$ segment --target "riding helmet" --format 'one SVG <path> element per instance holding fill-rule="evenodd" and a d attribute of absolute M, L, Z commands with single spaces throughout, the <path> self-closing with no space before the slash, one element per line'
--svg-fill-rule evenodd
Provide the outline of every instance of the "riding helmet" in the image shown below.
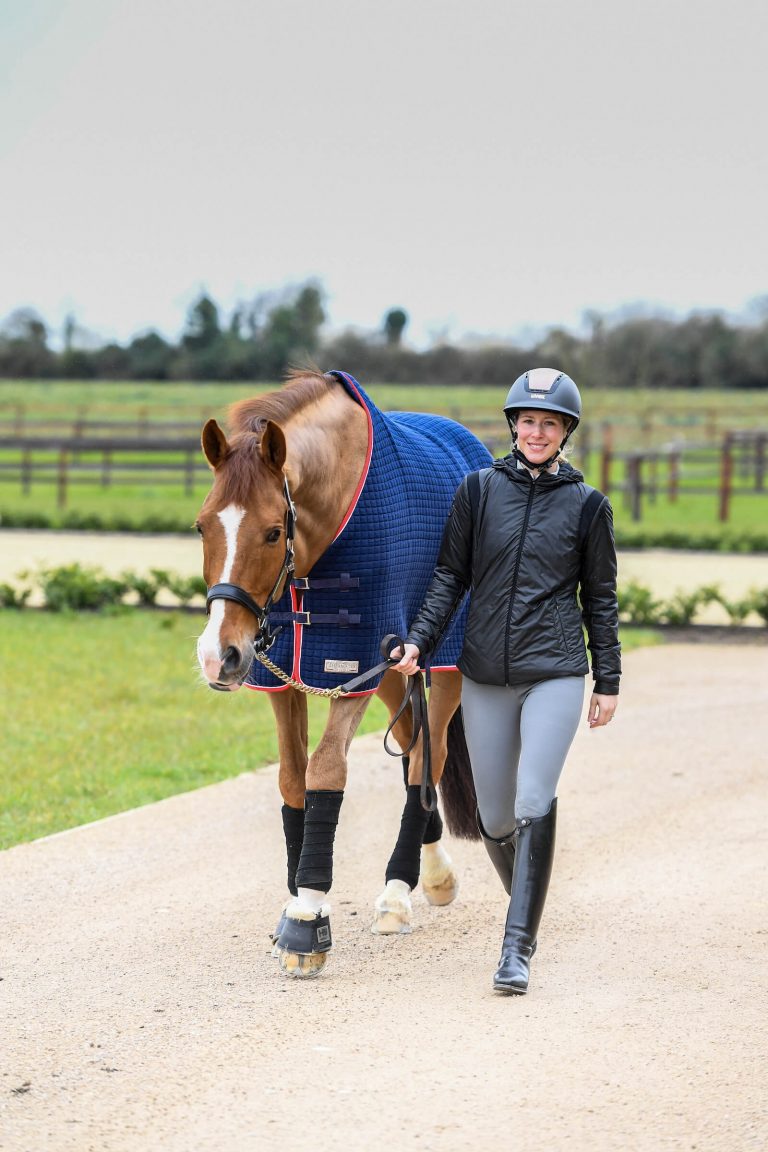
<path fill-rule="evenodd" d="M 509 391 L 504 407 L 504 412 L 513 431 L 514 416 L 520 409 L 542 409 L 560 413 L 571 419 L 566 438 L 567 439 L 579 423 L 581 412 L 581 398 L 576 384 L 568 375 L 555 369 L 545 368 L 535 368 L 524 373 L 516 379 Z"/>

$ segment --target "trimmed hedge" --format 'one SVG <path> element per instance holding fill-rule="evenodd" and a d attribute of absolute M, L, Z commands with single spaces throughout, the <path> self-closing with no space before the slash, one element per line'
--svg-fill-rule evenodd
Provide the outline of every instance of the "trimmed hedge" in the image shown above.
<path fill-rule="evenodd" d="M 661 548 L 677 550 L 714 551 L 748 554 L 768 552 L 768 529 L 738 529 L 714 526 L 708 530 L 685 531 L 679 528 L 665 528 L 642 525 L 619 525 L 615 527 L 617 548 L 622 549 L 640 549 Z M 122 515 L 103 516 L 96 513 L 84 513 L 73 510 L 56 513 L 27 512 L 12 509 L 4 510 L 0 516 L 0 527 L 23 529 L 189 535 L 191 524 L 170 513 L 155 513 L 138 520 Z"/>
<path fill-rule="evenodd" d="M 17 586 L 0 583 L 0 607 L 20 609 L 26 605 L 35 589 L 42 593 L 43 607 L 51 611 L 84 611 L 108 608 L 115 610 L 134 606 L 149 607 L 156 605 L 160 593 L 167 590 L 178 606 L 185 606 L 197 597 L 204 599 L 207 589 L 202 576 L 183 577 L 160 569 L 151 569 L 148 576 L 126 571 L 115 577 L 106 576 L 100 568 L 73 563 L 68 565 L 43 569 L 37 573 L 21 572 Z"/>
<path fill-rule="evenodd" d="M 186 606 L 196 598 L 205 598 L 206 587 L 202 576 L 184 577 L 154 567 L 147 576 L 126 571 L 115 577 L 106 576 L 99 568 L 73 564 L 44 569 L 37 573 L 20 573 L 17 585 L 0 584 L 0 608 L 19 609 L 25 607 L 34 591 L 41 591 L 44 608 L 53 611 L 82 611 L 156 606 L 161 593 L 167 591 L 178 606 Z M 689 592 L 677 592 L 667 600 L 657 599 L 648 587 L 635 580 L 619 586 L 618 595 L 620 621 L 626 624 L 645 626 L 665 625 L 684 626 L 693 624 L 699 609 L 716 602 L 724 608 L 732 625 L 741 625 L 754 612 L 768 627 L 768 588 L 752 589 L 741 599 L 731 600 L 715 585 L 706 585 Z"/>
<path fill-rule="evenodd" d="M 751 613 L 757 614 L 768 627 L 768 589 L 750 589 L 745 598 L 730 600 L 717 585 L 707 585 L 686 593 L 678 591 L 668 600 L 656 599 L 648 587 L 633 580 L 618 588 L 619 612 L 620 620 L 626 624 L 646 626 L 665 625 L 683 627 L 693 624 L 699 609 L 714 603 L 720 604 L 725 610 L 731 625 L 742 625 Z"/>

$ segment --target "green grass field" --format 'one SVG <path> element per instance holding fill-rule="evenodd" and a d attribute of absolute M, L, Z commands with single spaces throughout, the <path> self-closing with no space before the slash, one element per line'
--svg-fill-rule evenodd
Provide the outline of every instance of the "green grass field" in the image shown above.
<path fill-rule="evenodd" d="M 44 612 L 7 610 L 1 614 L 0 659 L 4 711 L 3 770 L 0 779 L 0 849 L 241 774 L 277 761 L 278 751 L 271 707 L 266 694 L 246 690 L 226 695 L 212 692 L 200 680 L 194 648 L 202 620 L 195 615 L 128 610 L 116 615 L 56 615 Z M 313 746 L 323 729 L 327 707 L 325 701 L 309 698 L 310 738 Z M 385 709 L 373 699 L 358 733 L 381 731 L 386 725 Z M 631 632 L 624 640 L 625 648 L 652 640 L 652 633 Z M 391 759 L 392 787 L 402 786 L 399 760 Z M 381 748 L 382 763 L 391 760 Z"/>

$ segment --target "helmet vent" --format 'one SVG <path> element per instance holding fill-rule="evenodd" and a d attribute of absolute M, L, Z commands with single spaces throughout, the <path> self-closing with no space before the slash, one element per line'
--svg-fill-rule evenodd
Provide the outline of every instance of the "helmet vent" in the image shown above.
<path fill-rule="evenodd" d="M 535 394 L 544 395 L 550 392 L 558 381 L 562 377 L 563 373 L 557 370 L 546 368 L 538 368 L 528 371 L 528 390 L 533 395 Z"/>

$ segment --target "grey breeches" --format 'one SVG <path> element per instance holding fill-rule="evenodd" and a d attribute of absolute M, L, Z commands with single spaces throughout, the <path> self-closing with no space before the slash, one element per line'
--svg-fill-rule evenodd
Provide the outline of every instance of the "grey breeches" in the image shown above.
<path fill-rule="evenodd" d="M 464 677 L 462 688 L 462 713 L 481 821 L 487 835 L 497 840 L 514 829 L 516 818 L 541 816 L 546 814 L 555 795 L 564 763 L 580 721 L 584 695 L 584 677 L 571 677 L 545 680 L 508 687 L 480 684 Z"/>

